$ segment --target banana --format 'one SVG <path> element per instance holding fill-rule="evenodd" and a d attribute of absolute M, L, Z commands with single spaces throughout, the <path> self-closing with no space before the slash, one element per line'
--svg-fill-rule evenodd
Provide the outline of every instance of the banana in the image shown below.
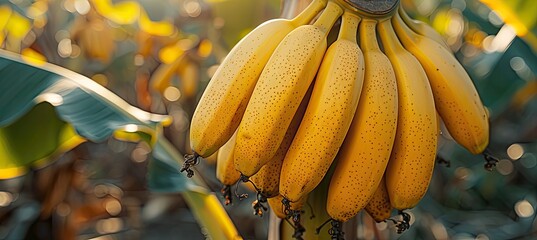
<path fill-rule="evenodd" d="M 398 111 L 397 84 L 393 69 L 389 60 L 380 49 L 377 41 L 375 28 L 378 21 L 371 19 L 363 19 L 359 25 L 360 46 L 364 54 L 365 66 L 365 74 L 362 91 L 357 110 L 354 116 L 350 129 L 336 158 L 336 168 L 330 183 L 327 202 L 327 211 L 334 221 L 344 222 L 356 215 L 365 206 L 376 190 L 382 178 L 389 159 L 396 133 Z"/>
<path fill-rule="evenodd" d="M 286 212 L 284 204 L 282 203 L 283 197 L 282 195 L 277 195 L 274 197 L 268 198 L 267 201 L 274 214 L 279 218 L 284 219 L 290 217 Z M 290 203 L 290 210 L 295 211 L 300 211 L 303 207 L 307 199 L 307 194 L 305 198 L 301 198 L 300 200 L 296 202 Z"/>
<path fill-rule="evenodd" d="M 294 239 L 303 239 L 302 237 L 306 230 L 303 225 L 305 219 L 301 219 L 301 214 L 304 212 L 303 209 L 304 204 L 307 202 L 308 196 L 307 193 L 304 197 L 295 202 L 288 203 L 283 196 L 279 195 L 275 197 L 267 199 L 267 201 L 272 211 L 277 217 L 281 219 L 285 219 L 292 227 L 293 231 L 292 235 Z"/>
<path fill-rule="evenodd" d="M 416 58 L 400 44 L 389 19 L 381 22 L 378 26 L 378 30 L 385 52 L 394 68 L 398 87 L 398 118 L 396 138 L 386 172 L 386 184 L 390 197 L 390 201 L 393 207 L 400 210 L 411 208 L 415 206 L 425 194 L 432 176 L 436 156 L 438 129 L 433 95 L 425 72 Z"/>
<path fill-rule="evenodd" d="M 488 116 L 472 81 L 464 69 L 453 55 L 438 43 L 428 38 L 415 33 L 410 29 L 404 23 L 398 13 L 391 20 L 398 37 L 406 49 L 412 53 L 420 62 L 428 77 L 433 93 L 436 108 L 445 124 L 449 132 L 455 140 L 458 143 L 474 154 L 483 153 L 489 142 L 489 129 Z"/>
<path fill-rule="evenodd" d="M 223 184 L 222 193 L 225 199 L 225 204 L 227 205 L 231 203 L 231 194 L 230 187 L 238 181 L 240 177 L 240 173 L 234 168 L 233 159 L 233 152 L 236 142 L 237 130 L 232 136 L 218 151 L 216 166 L 216 176 L 219 181 Z"/>
<path fill-rule="evenodd" d="M 281 219 L 285 219 L 287 217 L 285 213 L 285 208 L 282 202 L 284 196 L 278 195 L 274 197 L 272 197 L 267 199 L 269 206 L 272 211 L 277 217 Z"/>
<path fill-rule="evenodd" d="M 224 60 L 212 78 L 204 92 L 197 106 L 192 118 L 190 137 L 192 149 L 195 157 L 199 156 L 206 157 L 212 154 L 228 140 L 238 127 L 260 74 L 274 50 L 285 36 L 297 27 L 310 22 L 325 6 L 327 0 L 315 0 L 300 14 L 293 20 L 281 19 L 270 20 L 260 25 L 237 43 Z"/>
<path fill-rule="evenodd" d="M 381 222 L 385 221 L 390 218 L 392 210 L 392 206 L 391 206 L 388 192 L 386 188 L 385 177 L 383 177 L 378 187 L 372 197 L 369 201 L 365 207 L 366 212 L 377 222 Z"/>
<path fill-rule="evenodd" d="M 237 134 L 235 133 L 224 146 L 222 146 L 218 152 L 216 168 L 216 176 L 219 181 L 225 185 L 233 185 L 238 181 L 240 177 L 240 173 L 234 168 L 233 161 L 233 153 L 234 147 L 236 143 L 236 138 Z"/>
<path fill-rule="evenodd" d="M 339 17 L 343 11 L 339 5 L 333 2 L 329 2 L 319 18 L 313 25 L 307 25 L 299 27 L 288 34 L 276 49 L 263 70 L 253 92 L 239 127 L 235 152 L 235 167 L 245 176 L 249 177 L 253 175 L 274 156 L 299 105 L 314 78 L 327 47 L 327 35 L 334 23 Z"/>
<path fill-rule="evenodd" d="M 398 10 L 400 15 L 404 22 L 405 23 L 415 32 L 423 36 L 435 41 L 441 45 L 447 50 L 451 53 L 451 49 L 447 44 L 442 36 L 433 28 L 429 25 L 421 21 L 410 18 L 401 5 Z"/>
<path fill-rule="evenodd" d="M 269 198 L 279 195 L 279 186 L 281 169 L 284 158 L 290 146 L 302 120 L 313 89 L 313 85 L 311 85 L 306 94 L 292 120 L 276 153 L 270 161 L 266 164 L 255 174 L 250 179 L 256 189 L 256 191 L 264 197 Z"/>
<path fill-rule="evenodd" d="M 356 41 L 356 33 L 360 20 L 358 16 L 347 10 L 343 15 L 343 19 L 338 38 L 329 48 L 324 57 L 316 79 L 312 95 L 297 133 L 284 159 L 280 179 L 280 194 L 293 203 L 313 190 L 322 180 L 335 157 L 351 124 L 360 96 L 364 75 L 364 62 L 363 55 Z"/>

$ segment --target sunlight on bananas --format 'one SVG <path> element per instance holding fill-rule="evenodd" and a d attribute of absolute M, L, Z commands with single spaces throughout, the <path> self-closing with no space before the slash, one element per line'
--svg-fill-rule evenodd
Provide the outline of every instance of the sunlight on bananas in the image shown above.
<path fill-rule="evenodd" d="M 315 76 L 327 47 L 327 35 L 332 26 L 342 13 L 342 8 L 330 1 L 315 24 L 301 26 L 288 34 L 275 50 L 261 74 L 253 92 L 239 127 L 235 156 L 235 166 L 244 176 L 252 176 L 275 154 L 300 103 Z"/>
<path fill-rule="evenodd" d="M 488 114 L 472 81 L 441 36 L 425 23 L 410 18 L 401 6 L 396 6 L 390 13 L 375 17 L 356 11 L 340 0 L 313 0 L 307 8 L 291 20 L 281 19 L 270 20 L 257 27 L 237 44 L 223 61 L 205 90 L 195 111 L 191 125 L 191 146 L 194 154 L 187 156 L 183 170 L 193 167 L 201 157 L 206 157 L 219 150 L 217 161 L 217 175 L 224 185 L 231 185 L 238 181 L 251 182 L 258 194 L 254 212 L 271 207 L 278 217 L 290 219 L 297 226 L 301 208 L 309 194 L 317 189 L 323 178 L 327 179 L 326 211 L 331 219 L 330 233 L 335 240 L 342 237 L 341 223 L 351 219 L 364 209 L 377 221 L 393 220 L 399 234 L 409 228 L 411 215 L 404 211 L 416 206 L 426 193 L 432 177 L 440 131 L 439 122 L 444 122 L 453 140 L 473 154 L 481 154 L 487 149 L 489 138 Z M 401 217 L 392 216 L 396 211 Z M 235 197 L 227 193 L 226 198 Z"/>
<path fill-rule="evenodd" d="M 217 70 L 203 94 L 197 106 L 192 120 L 190 133 L 191 145 L 194 152 L 203 157 L 211 155 L 227 141 L 239 126 L 261 73 L 275 49 L 287 34 L 299 26 L 309 23 L 313 17 L 319 13 L 326 4 L 326 0 L 313 1 L 308 8 L 292 20 L 282 19 L 270 20 L 260 25 L 246 36 L 233 48 Z"/>

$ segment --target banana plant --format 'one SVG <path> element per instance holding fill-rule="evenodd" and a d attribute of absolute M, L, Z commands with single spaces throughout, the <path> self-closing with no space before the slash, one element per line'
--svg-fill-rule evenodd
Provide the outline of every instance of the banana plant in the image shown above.
<path fill-rule="evenodd" d="M 136 141 L 146 141 L 153 148 L 148 170 L 148 184 L 151 190 L 159 192 L 180 192 L 189 206 L 200 225 L 207 229 L 208 235 L 214 239 L 240 239 L 241 237 L 217 198 L 200 179 L 188 180 L 179 170 L 183 160 L 182 156 L 162 134 L 162 129 L 171 123 L 171 116 L 148 113 L 131 105 L 104 87 L 81 75 L 54 65 L 1 50 L 0 55 L 0 179 L 8 179 L 21 176 L 32 169 L 39 169 L 54 161 L 60 155 L 72 149 L 84 141 L 101 142 L 113 136 L 121 140 Z"/>

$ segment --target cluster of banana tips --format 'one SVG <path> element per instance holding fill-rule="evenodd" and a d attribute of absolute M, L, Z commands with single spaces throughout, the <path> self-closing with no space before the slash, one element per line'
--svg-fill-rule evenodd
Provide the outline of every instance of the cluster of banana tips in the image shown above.
<path fill-rule="evenodd" d="M 190 140 L 194 155 L 187 156 L 183 169 L 190 177 L 194 172 L 190 169 L 198 163 L 198 159 L 218 153 L 216 175 L 223 185 L 231 186 L 237 182 L 251 181 L 259 195 L 253 205 L 255 214 L 261 215 L 265 208 L 265 200 L 278 217 L 293 220 L 298 239 L 302 235 L 300 213 L 309 193 L 316 189 L 332 165 L 334 170 L 329 177 L 326 210 L 332 221 L 331 233 L 334 239 L 342 239 L 341 224 L 356 216 L 363 209 L 377 221 L 389 221 L 393 210 L 398 210 L 404 220 L 395 222 L 399 233 L 410 227 L 410 215 L 401 211 L 415 207 L 426 193 L 435 166 L 441 121 L 455 141 L 473 154 L 482 154 L 489 144 L 489 116 L 471 79 L 442 38 L 427 24 L 411 19 L 398 4 L 390 11 L 379 15 L 366 14 L 351 5 L 349 0 L 313 0 L 309 6 L 293 19 L 274 19 L 261 24 L 247 35 L 233 48 L 217 70 L 204 92 L 194 113 L 190 130 Z M 327 36 L 334 28 L 339 28 L 337 40 L 328 43 Z M 489 154 L 485 154 L 488 166 L 493 167 L 495 159 Z"/>
<path fill-rule="evenodd" d="M 223 185 L 221 191 L 220 191 L 224 199 L 224 203 L 225 205 L 229 205 L 232 204 L 232 197 L 231 190 L 231 186 L 227 185 Z"/>
<path fill-rule="evenodd" d="M 301 215 L 304 211 L 300 209 L 294 209 L 292 208 L 289 200 L 285 198 L 282 198 L 281 203 L 282 204 L 284 208 L 285 218 L 286 220 L 291 219 L 290 225 L 294 228 L 294 232 L 292 237 L 296 239 L 302 239 L 302 235 L 303 235 L 306 229 L 304 227 L 301 223 Z M 314 217 L 314 215 L 311 216 Z M 313 215 L 313 210 L 312 213 Z"/>
<path fill-rule="evenodd" d="M 260 192 L 258 192 L 256 196 L 256 201 L 255 199 L 252 203 L 252 207 L 254 210 L 254 215 L 256 215 L 262 217 L 264 213 L 264 212 L 268 211 L 268 207 L 266 206 L 267 202 L 267 198 Z"/>
<path fill-rule="evenodd" d="M 195 151 L 194 154 L 190 155 L 191 154 L 185 154 L 184 156 L 185 160 L 181 169 L 180 168 L 180 172 L 182 172 L 186 171 L 187 173 L 187 177 L 190 178 L 194 176 L 194 172 L 191 168 L 196 165 L 199 164 L 199 157 L 200 157 Z"/>
<path fill-rule="evenodd" d="M 491 152 L 488 148 L 483 152 L 483 156 L 485 161 L 484 168 L 489 171 L 492 171 L 495 166 L 496 168 L 496 166 L 499 161 L 499 159 L 491 153 Z"/>

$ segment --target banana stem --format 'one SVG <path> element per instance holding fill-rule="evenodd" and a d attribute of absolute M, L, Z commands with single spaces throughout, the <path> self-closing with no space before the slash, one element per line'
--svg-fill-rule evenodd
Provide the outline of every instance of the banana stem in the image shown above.
<path fill-rule="evenodd" d="M 451 51 L 450 47 L 449 47 L 441 36 L 431 27 L 424 23 L 411 18 L 403 8 L 404 7 L 400 6 L 397 12 L 405 24 L 414 32 L 421 35 L 427 36 L 434 40 L 446 48 L 446 49 Z M 431 33 L 427 34 L 428 30 Z"/>
<path fill-rule="evenodd" d="M 329 185 L 333 170 L 334 169 L 330 169 L 321 182 L 308 196 L 307 203 L 309 207 L 303 207 L 300 212 L 303 217 L 300 219 L 300 223 L 304 230 L 302 237 L 304 239 L 330 239 L 330 235 L 326 229 L 322 231 L 322 225 L 330 222 L 331 218 L 326 211 L 326 203 Z M 279 227 L 269 226 L 269 229 L 278 229 L 280 233 L 272 233 L 271 236 L 279 236 L 281 240 L 285 240 L 292 239 L 293 233 L 297 233 L 297 228 L 289 221 L 282 221 L 278 222 L 274 221 L 270 224 L 279 224 Z M 293 218 L 292 211 L 287 205 L 291 204 L 285 198 L 281 201 L 287 209 L 286 214 L 288 214 L 288 218 Z"/>
<path fill-rule="evenodd" d="M 271 221 L 269 228 L 273 230 L 273 232 L 268 234 L 271 236 L 278 236 L 280 240 L 301 239 L 330 239 L 329 230 L 322 230 L 324 225 L 333 220 L 328 217 L 328 221 L 322 222 L 325 218 L 315 216 L 314 218 L 309 217 L 311 209 L 306 210 L 298 212 L 295 211 L 282 221 Z M 325 205 L 319 206 L 315 204 L 312 209 L 315 211 L 319 212 L 323 210 Z M 276 224 L 278 226 L 273 226 Z"/>
<path fill-rule="evenodd" d="M 398 11 L 398 13 L 401 18 L 406 24 L 410 26 L 410 28 L 414 31 L 416 31 L 415 26 L 414 27 L 413 22 L 414 20 L 410 18 L 410 17 L 407 13 L 401 6 Z"/>
<path fill-rule="evenodd" d="M 344 238 L 344 233 L 342 230 L 342 223 L 336 220 L 332 220 L 331 223 L 331 227 L 329 230 L 329 234 L 331 235 L 331 239 L 343 240 Z"/>
<path fill-rule="evenodd" d="M 235 189 L 235 196 L 240 200 L 244 200 L 242 199 L 248 198 L 248 193 L 238 194 L 238 189 L 241 182 L 249 182 L 249 178 L 241 174 L 239 181 L 237 181 Z M 255 185 L 254 186 L 255 188 Z M 257 191 L 257 188 L 256 189 Z"/>
<path fill-rule="evenodd" d="M 371 51 L 380 51 L 380 48 L 377 41 L 376 36 L 376 30 L 377 21 L 372 19 L 363 19 L 360 24 L 364 26 L 360 26 L 360 36 L 361 42 L 360 40 L 362 51 L 366 52 Z M 369 40 L 364 40 L 367 39 Z"/>
<path fill-rule="evenodd" d="M 320 16 L 319 19 L 317 19 L 313 25 L 314 25 L 321 29 L 323 32 L 328 33 L 335 22 L 342 14 L 343 10 L 337 3 L 330 1 Z"/>
<path fill-rule="evenodd" d="M 404 212 L 405 211 L 399 211 L 399 213 L 402 217 L 403 220 L 396 225 L 397 229 L 397 233 L 401 234 L 403 232 L 408 229 L 409 229 L 410 225 L 410 218 L 411 218 L 409 214 Z"/>
<path fill-rule="evenodd" d="M 397 37 L 397 36 L 394 31 L 390 20 L 386 20 L 379 23 L 378 27 L 382 42 L 384 48 L 386 52 L 395 52 L 404 50 L 403 46 L 402 46 Z M 392 39 L 395 41 L 390 41 L 387 39 Z"/>
<path fill-rule="evenodd" d="M 194 176 L 194 172 L 191 168 L 198 164 L 199 162 L 199 158 L 200 156 L 195 151 L 192 155 L 188 154 L 184 155 L 185 160 L 181 169 L 180 172 L 186 171 L 187 172 L 187 176 L 188 178 L 192 178 Z"/>
<path fill-rule="evenodd" d="M 327 0 L 313 0 L 307 7 L 294 18 L 290 21 L 297 25 L 301 25 L 308 24 L 327 4 Z M 298 7 L 299 3 L 296 1 L 291 2 L 287 1 L 286 5 L 290 7 L 286 8 L 282 12 L 283 17 L 288 17 L 285 15 L 296 15 L 297 11 L 303 10 Z"/>
<path fill-rule="evenodd" d="M 265 197 L 265 195 L 258 190 L 257 189 L 256 199 L 253 203 L 252 206 L 254 210 L 254 215 L 258 215 L 258 216 L 262 217 L 264 213 L 268 211 L 267 202 L 267 197 Z"/>
<path fill-rule="evenodd" d="M 224 204 L 226 205 L 230 205 L 232 203 L 232 199 L 231 186 L 229 185 L 224 185 L 222 189 L 221 188 L 221 193 L 224 199 Z"/>
<path fill-rule="evenodd" d="M 409 39 L 410 41 L 415 42 L 415 40 L 414 40 L 417 34 L 408 27 L 403 21 L 399 13 L 397 11 L 396 13 L 392 19 L 392 24 L 395 26 L 400 28 L 406 34 L 398 34 L 398 37 L 403 38 Z"/>
<path fill-rule="evenodd" d="M 350 11 L 345 11 L 343 15 L 339 35 L 338 34 L 338 39 L 345 39 L 354 42 L 356 42 L 356 37 L 359 21 L 360 23 L 361 18 L 355 14 Z"/>

